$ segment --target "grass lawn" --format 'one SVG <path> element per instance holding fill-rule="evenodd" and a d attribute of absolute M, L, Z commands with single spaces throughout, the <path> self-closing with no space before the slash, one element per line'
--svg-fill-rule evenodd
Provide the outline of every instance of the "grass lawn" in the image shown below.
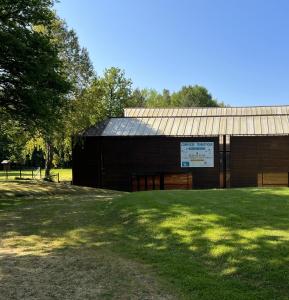
<path fill-rule="evenodd" d="M 52 169 L 51 172 L 52 175 L 57 175 L 58 172 L 59 174 L 59 178 L 60 182 L 65 181 L 71 181 L 72 179 L 72 169 Z M 14 180 L 16 176 L 17 177 L 20 177 L 20 171 L 18 170 L 11 170 L 9 171 L 8 172 L 8 180 Z M 21 177 L 24 178 L 31 179 L 32 177 L 32 171 L 30 170 L 22 170 L 21 173 Z M 7 180 L 6 176 L 6 172 L 2 170 L 0 170 L 0 181 L 3 180 Z M 40 173 L 35 171 L 34 172 L 34 176 L 36 176 L 36 179 L 40 179 Z M 44 169 L 42 169 L 42 176 L 44 176 Z"/>
<path fill-rule="evenodd" d="M 289 189 L 244 189 L 189 191 L 157 191 L 153 192 L 125 193 L 51 184 L 8 182 L 1 182 L 0 190 L 0 298 L 7 299 L 46 299 L 50 298 L 69 299 L 244 299 L 289 299 Z"/>

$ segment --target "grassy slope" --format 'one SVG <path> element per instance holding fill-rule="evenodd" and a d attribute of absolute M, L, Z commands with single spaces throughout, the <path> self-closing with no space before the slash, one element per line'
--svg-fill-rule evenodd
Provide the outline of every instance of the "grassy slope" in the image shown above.
<path fill-rule="evenodd" d="M 112 251 L 116 255 L 152 266 L 155 271 L 181 294 L 188 298 L 197 299 L 289 299 L 289 189 L 251 189 L 196 191 L 172 191 L 144 192 L 120 195 L 112 192 L 68 187 L 50 196 L 45 190 L 49 185 L 38 188 L 31 186 L 26 189 L 24 185 L 18 185 L 17 193 L 9 191 L 9 183 L 4 194 L 2 189 L 0 204 L 0 232 L 4 249 L 16 249 L 20 254 L 45 255 L 68 249 L 79 251 L 85 249 L 95 249 L 103 251 Z M 35 192 L 29 196 L 31 189 Z"/>
<path fill-rule="evenodd" d="M 0 183 L 0 300 L 25 299 L 120 299 L 176 299 L 174 292 L 169 290 L 166 283 L 159 280 L 151 269 L 144 265 L 122 257 L 110 251 L 107 243 L 100 241 L 106 227 L 101 226 L 103 214 L 112 201 L 116 201 L 122 194 L 114 191 L 100 190 L 57 184 L 33 182 L 12 182 Z"/>

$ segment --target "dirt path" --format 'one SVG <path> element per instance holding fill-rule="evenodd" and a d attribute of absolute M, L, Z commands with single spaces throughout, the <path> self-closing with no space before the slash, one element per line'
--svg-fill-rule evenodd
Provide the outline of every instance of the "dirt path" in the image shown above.
<path fill-rule="evenodd" d="M 161 288 L 155 277 L 143 266 L 137 263 L 123 259 L 107 253 L 100 252 L 97 250 L 65 250 L 56 254 L 42 256 L 24 255 L 18 255 L 11 249 L 12 251 L 2 249 L 0 257 L 0 299 L 7 300 L 13 299 L 30 300 L 40 299 L 44 300 L 49 299 L 123 299 L 177 299 L 162 288 Z"/>

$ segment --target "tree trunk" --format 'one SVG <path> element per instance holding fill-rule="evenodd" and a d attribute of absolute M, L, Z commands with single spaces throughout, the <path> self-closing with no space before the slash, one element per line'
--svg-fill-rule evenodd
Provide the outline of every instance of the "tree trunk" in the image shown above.
<path fill-rule="evenodd" d="M 49 141 L 47 141 L 46 144 L 46 152 L 45 169 L 45 178 L 49 178 L 50 176 L 50 171 L 52 166 L 53 154 L 53 146 L 51 142 Z"/>

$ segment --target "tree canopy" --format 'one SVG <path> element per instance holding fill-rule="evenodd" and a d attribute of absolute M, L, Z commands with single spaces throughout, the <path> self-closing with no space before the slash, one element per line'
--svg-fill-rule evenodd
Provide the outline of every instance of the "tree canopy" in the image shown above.
<path fill-rule="evenodd" d="M 57 44 L 52 42 L 50 31 L 45 32 L 37 31 L 35 26 L 44 26 L 48 28 L 54 19 L 54 15 L 51 9 L 53 1 L 45 0 L 2 0 L 0 6 L 0 106 L 13 118 L 21 121 L 23 126 L 34 125 L 44 128 L 59 116 L 58 114 L 65 101 L 64 95 L 68 93 L 70 89 L 70 84 L 66 79 L 63 72 L 63 64 L 58 55 L 59 51 Z"/>

